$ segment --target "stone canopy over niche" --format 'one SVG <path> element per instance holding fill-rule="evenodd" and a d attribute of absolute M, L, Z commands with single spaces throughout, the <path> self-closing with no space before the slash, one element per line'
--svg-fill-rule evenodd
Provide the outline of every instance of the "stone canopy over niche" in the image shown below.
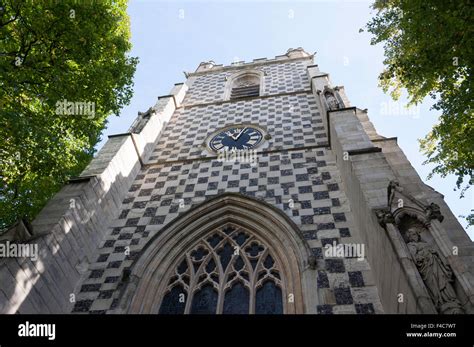
<path fill-rule="evenodd" d="M 406 193 L 397 181 L 391 181 L 387 189 L 387 208 L 376 211 L 379 222 L 389 234 L 395 251 L 413 290 L 417 303 L 429 298 L 419 309 L 421 313 L 460 314 L 473 312 L 472 295 L 473 289 L 467 276 L 457 258 L 457 246 L 450 244 L 449 239 L 441 237 L 448 232 L 440 225 L 444 218 L 441 213 L 439 206 L 433 203 L 425 203 Z M 403 263 L 403 259 L 411 260 Z"/>
<path fill-rule="evenodd" d="M 327 110 L 335 110 L 345 108 L 344 103 L 338 92 L 338 88 L 331 88 L 327 86 L 326 86 L 322 92 L 326 106 Z"/>

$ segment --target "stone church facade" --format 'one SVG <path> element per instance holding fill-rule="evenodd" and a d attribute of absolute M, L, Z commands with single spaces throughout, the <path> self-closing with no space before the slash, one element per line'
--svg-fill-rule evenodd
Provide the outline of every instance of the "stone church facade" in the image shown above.
<path fill-rule="evenodd" d="M 3 241 L 38 245 L 38 259 L 5 257 L 0 265 L 0 313 L 252 313 L 368 314 L 377 313 L 474 313 L 474 245 L 438 192 L 424 184 L 397 144 L 397 138 L 387 138 L 377 134 L 365 110 L 351 106 L 342 86 L 332 86 L 328 73 L 320 72 L 311 55 L 298 47 L 272 59 L 261 59 L 224 66 L 209 62 L 201 63 L 195 72 L 186 74 L 187 80 L 174 86 L 169 95 L 161 96 L 153 107 L 139 115 L 127 133 L 112 135 L 80 177 L 72 179 L 48 204 L 30 226 L 20 223 L 3 236 Z"/>

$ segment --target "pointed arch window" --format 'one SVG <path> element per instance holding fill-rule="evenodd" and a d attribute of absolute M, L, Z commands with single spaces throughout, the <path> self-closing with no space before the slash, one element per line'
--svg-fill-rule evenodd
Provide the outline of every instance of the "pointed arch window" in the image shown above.
<path fill-rule="evenodd" d="M 179 314 L 183 313 L 198 314 L 247 314 L 251 313 L 264 314 L 280 314 L 284 312 L 285 285 L 280 266 L 272 251 L 264 242 L 247 230 L 227 223 L 224 227 L 214 230 L 206 235 L 192 246 L 174 265 L 166 280 L 167 286 L 162 296 L 159 313 L 164 314 Z"/>

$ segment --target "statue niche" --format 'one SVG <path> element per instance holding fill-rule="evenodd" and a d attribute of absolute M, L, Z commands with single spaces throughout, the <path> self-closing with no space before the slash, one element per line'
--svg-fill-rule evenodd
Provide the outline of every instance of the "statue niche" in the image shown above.
<path fill-rule="evenodd" d="M 324 93 L 324 96 L 326 100 L 327 105 L 329 110 L 334 110 L 339 109 L 341 108 L 340 104 L 335 95 L 332 91 L 328 90 L 327 89 Z"/>
<path fill-rule="evenodd" d="M 418 223 L 412 223 L 406 229 L 403 235 L 413 260 L 433 301 L 438 312 L 442 314 L 463 314 L 464 312 L 458 299 L 454 287 L 454 277 L 453 272 L 450 266 L 443 258 L 436 249 L 426 242 L 422 240 L 421 235 L 426 228 Z"/>

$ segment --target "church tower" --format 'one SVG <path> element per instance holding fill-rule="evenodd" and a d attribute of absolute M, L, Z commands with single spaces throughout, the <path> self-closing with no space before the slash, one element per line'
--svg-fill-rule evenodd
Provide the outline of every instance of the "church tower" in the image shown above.
<path fill-rule="evenodd" d="M 298 47 L 272 59 L 265 58 L 223 66 L 210 61 L 201 63 L 195 72 L 186 73 L 187 80 L 174 86 L 169 95 L 160 96 L 155 105 L 139 115 L 127 133 L 112 135 L 80 177 L 71 180 L 49 203 L 29 227 L 20 224 L 11 234 L 12 240 L 38 244 L 39 259 L 6 259 L 0 270 L 0 312 L 5 313 L 180 313 L 273 314 L 474 313 L 474 245 L 438 192 L 424 184 L 397 144 L 397 139 L 378 135 L 365 110 L 351 106 L 342 86 L 333 86 L 328 74 L 319 70 L 312 55 Z"/>

